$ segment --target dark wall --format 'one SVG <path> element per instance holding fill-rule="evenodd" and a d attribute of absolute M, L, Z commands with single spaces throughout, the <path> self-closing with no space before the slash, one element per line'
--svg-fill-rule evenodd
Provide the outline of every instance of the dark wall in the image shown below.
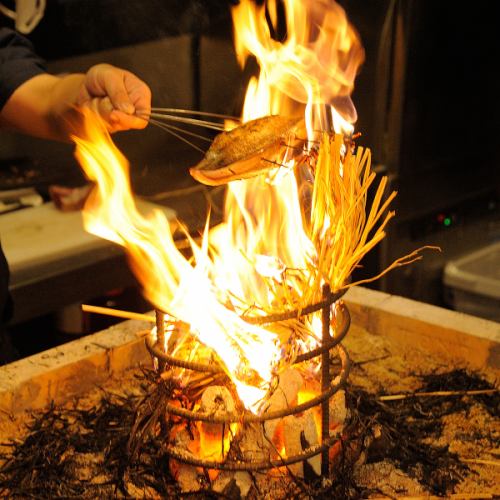
<path fill-rule="evenodd" d="M 390 175 L 391 186 L 399 191 L 396 203 L 397 213 L 379 253 L 374 252 L 365 268 L 367 276 L 375 274 L 395 259 L 424 244 L 439 244 L 443 251 L 410 268 L 392 273 L 388 279 L 378 282 L 388 291 L 431 302 L 439 302 L 441 273 L 446 262 L 461 253 L 500 238 L 498 121 L 499 111 L 497 64 L 499 54 L 498 19 L 493 14 L 491 0 L 478 0 L 465 6 L 453 0 L 339 0 L 360 35 L 366 51 L 366 58 L 355 84 L 353 98 L 359 117 L 357 128 L 363 135 L 358 142 L 373 149 L 375 163 L 383 163 Z M 30 37 L 54 71 L 84 70 L 85 66 L 103 59 L 136 71 L 154 88 L 153 101 L 156 106 L 192 107 L 215 112 L 237 114 L 247 77 L 237 66 L 231 39 L 230 0 L 49 0 L 46 16 Z M 177 142 L 160 131 L 149 128 L 146 132 L 124 134 L 120 145 L 131 160 L 145 171 L 152 162 L 163 163 L 162 172 L 171 179 L 176 177 L 183 155 Z M 439 222 L 444 216 L 453 222 L 446 228 Z M 401 16 L 401 25 L 397 27 L 397 16 L 389 17 L 391 10 Z M 21 151 L 36 151 L 32 146 L 16 146 Z M 398 45 L 402 53 L 396 55 Z"/>
<path fill-rule="evenodd" d="M 48 0 L 44 18 L 29 37 L 38 52 L 46 58 L 48 70 L 53 73 L 83 72 L 96 63 L 107 62 L 130 70 L 147 82 L 151 89 L 155 106 L 191 109 L 204 108 L 211 111 L 234 111 L 232 103 L 236 101 L 240 74 L 232 48 L 229 2 L 224 0 Z M 199 161 L 200 153 L 158 128 L 149 125 L 146 130 L 125 132 L 115 135 L 114 139 L 133 166 L 134 186 L 140 194 L 149 194 L 192 182 L 186 168 Z M 38 174 L 29 180 L 37 186 L 58 183 L 74 185 L 81 184 L 83 180 L 69 145 L 53 143 L 2 131 L 0 135 L 0 160 L 7 165 L 21 163 Z M 0 22 L 7 25 L 12 22 L 2 16 Z"/>
<path fill-rule="evenodd" d="M 198 33 L 202 31 L 230 31 L 230 26 L 225 22 L 229 17 L 230 0 L 48 0 L 44 17 L 32 33 L 28 36 L 33 42 L 42 56 L 50 60 L 64 58 L 163 38 L 169 36 Z M 5 18 L 0 20 L 4 24 L 13 24 Z"/>

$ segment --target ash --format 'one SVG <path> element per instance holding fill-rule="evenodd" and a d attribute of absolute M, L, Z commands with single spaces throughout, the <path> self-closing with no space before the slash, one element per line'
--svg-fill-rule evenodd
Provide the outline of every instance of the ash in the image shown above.
<path fill-rule="evenodd" d="M 151 374 L 142 374 L 135 377 L 137 386 L 133 393 L 122 395 L 101 391 L 99 403 L 85 408 L 50 408 L 34 415 L 27 426 L 24 439 L 5 443 L 0 458 L 0 496 L 11 498 L 171 498 L 241 498 L 241 492 L 236 481 L 229 482 L 221 494 L 211 490 L 209 481 L 200 481 L 200 491 L 193 493 L 182 493 L 169 471 L 169 460 L 162 445 L 161 432 L 153 430 L 141 438 L 141 446 L 131 456 L 129 442 L 140 406 L 159 388 L 151 381 Z M 499 393 L 474 399 L 467 396 L 420 400 L 413 398 L 391 403 L 380 401 L 377 394 L 355 386 L 347 392 L 353 417 L 349 427 L 349 437 L 344 439 L 330 478 L 322 480 L 313 475 L 281 481 L 275 478 L 263 490 L 261 476 L 252 474 L 252 486 L 246 497 L 251 499 L 272 498 L 365 498 L 382 494 L 394 497 L 402 494 L 445 495 L 464 490 L 464 483 L 470 475 L 485 483 L 486 477 L 461 457 L 455 441 L 460 438 L 450 435 L 450 425 L 457 427 L 462 434 L 466 431 L 460 427 L 469 417 L 488 419 L 498 423 Z M 493 386 L 478 375 L 460 369 L 442 373 L 432 373 L 419 377 L 421 391 L 456 388 L 483 389 Z M 469 447 L 474 436 L 482 449 L 495 448 L 498 437 L 498 427 L 486 425 L 482 430 L 477 428 L 467 441 Z"/>

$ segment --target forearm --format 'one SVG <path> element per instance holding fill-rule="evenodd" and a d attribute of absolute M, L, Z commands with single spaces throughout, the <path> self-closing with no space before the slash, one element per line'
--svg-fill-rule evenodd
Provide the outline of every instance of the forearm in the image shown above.
<path fill-rule="evenodd" d="M 81 74 L 72 74 L 61 77 L 47 74 L 41 74 L 23 83 L 12 95 L 3 108 L 0 116 L 1 124 L 20 132 L 48 139 L 69 140 L 65 118 L 69 110 L 76 105 L 80 88 L 86 75 Z"/>
<path fill-rule="evenodd" d="M 9 127 L 24 133 L 50 139 L 69 140 L 69 134 L 74 132 L 74 114 L 70 113 L 75 107 L 88 106 L 103 119 L 109 132 L 143 128 L 148 124 L 147 117 L 151 110 L 151 92 L 148 86 L 136 76 L 128 71 L 106 64 L 99 64 L 90 68 L 86 74 L 71 74 L 60 77 L 44 73 L 30 78 L 16 88 L 0 111 L 0 125 Z"/>

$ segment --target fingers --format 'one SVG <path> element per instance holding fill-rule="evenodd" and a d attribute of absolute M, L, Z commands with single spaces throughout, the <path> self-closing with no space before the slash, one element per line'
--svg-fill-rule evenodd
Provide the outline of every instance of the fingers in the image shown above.
<path fill-rule="evenodd" d="M 118 110 L 114 110 L 111 114 L 109 124 L 112 128 L 109 130 L 112 132 L 125 130 L 132 129 L 144 129 L 148 124 L 147 120 L 134 115 L 130 115 Z"/>
<path fill-rule="evenodd" d="M 112 131 L 112 115 L 114 108 L 109 97 L 95 97 L 88 101 L 83 104 L 88 107 L 102 118 L 106 123 L 108 127 L 108 130 Z"/>
<path fill-rule="evenodd" d="M 101 64 L 93 67 L 88 71 L 84 84 L 84 88 L 80 93 L 82 104 L 88 104 L 92 109 L 100 114 L 106 121 L 111 132 L 130 129 L 142 129 L 147 125 L 147 121 L 141 118 L 149 116 L 151 109 L 151 92 L 148 86 L 132 73 L 106 64 Z"/>
<path fill-rule="evenodd" d="M 151 112 L 151 91 L 146 83 L 145 83 L 133 74 L 126 71 L 124 73 L 124 85 L 130 99 L 135 109 L 135 114 L 141 116 L 148 116 Z M 123 111 L 123 109 L 117 108 Z"/>
<path fill-rule="evenodd" d="M 136 109 L 130 98 L 129 91 L 125 84 L 125 72 L 112 67 L 102 72 L 103 84 L 107 97 L 109 97 L 114 109 L 118 110 L 129 115 L 133 115 Z"/>
<path fill-rule="evenodd" d="M 147 120 L 135 115 L 130 115 L 119 110 L 115 109 L 109 97 L 102 98 L 95 98 L 84 104 L 96 113 L 101 116 L 106 123 L 108 131 L 112 133 L 130 129 L 142 129 L 146 127 L 148 123 Z"/>

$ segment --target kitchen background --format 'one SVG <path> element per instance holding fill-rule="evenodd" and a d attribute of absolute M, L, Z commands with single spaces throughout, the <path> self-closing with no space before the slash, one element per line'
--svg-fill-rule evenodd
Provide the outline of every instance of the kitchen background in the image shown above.
<path fill-rule="evenodd" d="M 372 149 L 377 171 L 389 176 L 391 187 L 399 192 L 395 205 L 397 214 L 383 243 L 365 261 L 358 277 L 376 274 L 400 256 L 426 244 L 441 246 L 442 252 L 427 252 L 420 263 L 394 271 L 370 287 L 448 308 L 454 301 L 442 280 L 446 263 L 467 253 L 500 241 L 498 117 L 498 47 L 497 20 L 492 11 L 495 2 L 481 0 L 468 4 L 447 0 L 339 0 L 360 35 L 367 55 L 357 80 L 353 100 L 358 112 L 357 130 L 363 134 L 357 142 Z M 151 86 L 154 105 L 239 115 L 248 77 L 256 68 L 250 64 L 242 71 L 237 65 L 231 40 L 230 0 L 47 0 L 44 18 L 28 36 L 53 73 L 84 71 L 92 64 L 105 61 L 128 69 L 142 77 Z M 81 316 L 68 306 L 83 301 L 147 311 L 123 257 L 114 255 L 99 268 L 91 263 L 77 270 L 54 272 L 49 276 L 32 276 L 12 288 L 17 307 L 12 327 L 23 355 L 71 338 L 71 334 L 87 333 L 108 325 L 101 319 L 86 317 L 78 328 L 68 327 L 67 316 L 81 323 Z M 140 196 L 173 207 L 194 233 L 203 225 L 208 200 L 220 204 L 223 193 L 198 188 L 186 170 L 200 159 L 200 153 L 151 125 L 144 131 L 127 132 L 114 136 L 119 148 L 131 162 L 133 187 Z M 73 147 L 0 132 L 0 190 L 33 186 L 46 201 L 51 184 L 78 186 L 86 183 L 71 153 Z M 41 328 L 47 333 L 27 343 L 31 331 Z M 3 26 L 14 24 L 2 17 Z M 12 8 L 15 2 L 3 1 Z"/>

